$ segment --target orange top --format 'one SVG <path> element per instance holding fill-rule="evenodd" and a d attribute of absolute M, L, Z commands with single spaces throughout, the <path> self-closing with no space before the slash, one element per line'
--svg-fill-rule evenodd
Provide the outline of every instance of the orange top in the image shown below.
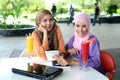
<path fill-rule="evenodd" d="M 43 41 L 42 45 L 40 39 L 40 38 L 38 34 L 34 31 L 32 34 L 32 36 L 34 39 L 34 44 L 33 42 L 34 45 L 33 56 L 37 56 L 40 57 L 44 59 L 46 59 L 45 51 L 49 49 L 49 46 L 48 41 Z M 56 25 L 56 30 L 58 38 L 58 43 L 59 41 L 58 45 L 59 43 L 59 53 L 66 53 L 65 46 L 65 45 L 62 34 L 59 27 L 57 26 Z"/>

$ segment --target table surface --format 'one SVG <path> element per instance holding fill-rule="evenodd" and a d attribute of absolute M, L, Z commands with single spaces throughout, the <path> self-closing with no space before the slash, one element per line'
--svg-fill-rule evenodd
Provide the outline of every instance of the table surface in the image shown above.
<path fill-rule="evenodd" d="M 27 64 L 29 60 L 29 59 L 24 57 L 22 58 L 6 58 L 0 59 L 0 72 L 1 70 L 0 75 L 0 80 L 40 80 L 38 79 L 37 79 L 21 75 L 12 73 L 11 68 L 16 68 L 23 69 L 23 70 L 27 69 Z M 64 71 L 58 76 L 53 79 L 54 80 L 109 80 L 108 78 L 97 71 L 95 69 L 91 68 L 87 71 L 80 70 L 80 67 L 78 66 L 73 66 L 70 68 L 64 68 Z M 38 58 L 33 58 L 33 60 L 35 63 L 42 64 L 50 66 L 52 66 L 51 62 L 45 61 Z"/>

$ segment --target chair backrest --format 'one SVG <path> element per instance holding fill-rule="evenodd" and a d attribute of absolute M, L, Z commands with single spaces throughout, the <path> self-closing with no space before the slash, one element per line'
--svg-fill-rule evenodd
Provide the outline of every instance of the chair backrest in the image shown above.
<path fill-rule="evenodd" d="M 102 51 L 100 51 L 100 55 L 101 65 L 102 67 L 106 73 L 109 73 L 109 80 L 112 80 L 116 67 L 116 64 L 114 59 L 112 55 L 109 53 L 105 51 L 100 50 Z"/>

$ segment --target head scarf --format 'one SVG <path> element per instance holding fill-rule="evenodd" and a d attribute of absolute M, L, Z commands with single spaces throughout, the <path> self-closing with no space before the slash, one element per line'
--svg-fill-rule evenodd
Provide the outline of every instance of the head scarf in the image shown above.
<path fill-rule="evenodd" d="M 80 13 L 77 14 L 77 16 L 76 14 L 74 20 L 73 21 L 75 24 L 80 20 L 86 21 L 85 22 L 88 29 L 89 32 L 90 29 L 91 19 L 89 15 L 87 13 L 83 12 Z"/>
<path fill-rule="evenodd" d="M 87 40 L 89 38 L 90 34 L 89 32 L 90 30 L 91 19 L 89 15 L 87 13 L 84 12 L 78 13 L 75 17 L 73 22 L 76 24 L 79 20 L 85 21 L 86 27 L 87 25 L 88 33 L 84 36 L 82 37 L 78 36 L 80 35 L 75 32 L 74 42 L 73 43 L 73 47 L 79 49 L 77 50 L 81 50 L 81 42 Z"/>

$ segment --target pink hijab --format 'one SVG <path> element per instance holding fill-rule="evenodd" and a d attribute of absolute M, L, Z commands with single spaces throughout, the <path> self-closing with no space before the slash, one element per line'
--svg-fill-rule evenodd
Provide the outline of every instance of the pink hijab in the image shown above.
<path fill-rule="evenodd" d="M 80 12 L 82 13 L 78 13 L 75 17 L 73 22 L 74 22 L 76 25 L 77 21 L 81 20 L 85 21 L 86 25 L 87 25 L 88 32 L 84 37 L 80 37 L 75 31 L 74 43 L 73 41 L 73 47 L 79 49 L 77 50 L 81 50 L 81 42 L 87 40 L 88 40 L 88 39 L 91 34 L 89 33 L 90 29 L 91 20 L 90 16 L 86 13 L 84 12 Z"/>

